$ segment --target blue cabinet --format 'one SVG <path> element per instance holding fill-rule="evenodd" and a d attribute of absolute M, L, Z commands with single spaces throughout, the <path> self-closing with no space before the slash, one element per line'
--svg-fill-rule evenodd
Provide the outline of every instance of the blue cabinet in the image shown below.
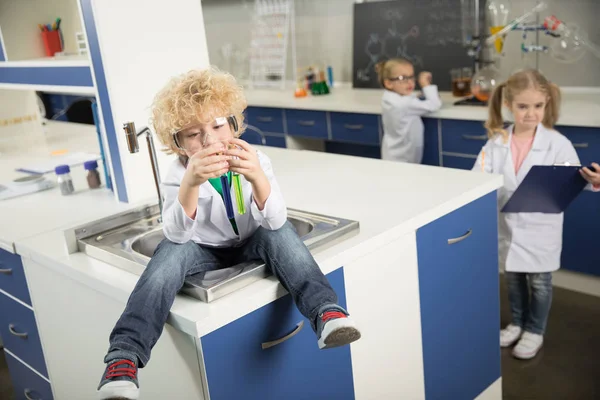
<path fill-rule="evenodd" d="M 7 361 L 16 399 L 42 399 L 52 399 L 52 395 L 40 338 L 31 301 L 21 258 L 17 255 L 0 249 L 0 333 L 7 356 Z"/>
<path fill-rule="evenodd" d="M 497 230 L 497 199 L 495 191 L 417 230 L 418 265 L 425 389 L 426 399 L 473 400 L 501 376 L 499 337 L 500 317 Z"/>
<path fill-rule="evenodd" d="M 422 164 L 434 166 L 440 166 L 440 154 L 439 141 L 438 126 L 439 120 L 431 118 L 423 118 L 424 130 L 424 150 Z"/>
<path fill-rule="evenodd" d="M 573 271 L 600 276 L 600 253 L 592 250 L 596 248 L 596 239 L 600 233 L 600 193 L 583 192 L 567 209 L 564 216 L 563 237 L 563 249 L 561 257 L 561 267 Z M 583 127 L 559 126 L 557 130 L 565 135 L 573 144 L 583 165 L 589 165 L 593 162 L 600 162 L 600 129 Z"/>
<path fill-rule="evenodd" d="M 47 371 L 41 345 L 40 337 L 38 332 L 35 318 L 32 310 L 0 293 L 0 335 L 3 339 L 4 346 L 19 358 L 24 361 L 43 375 L 47 377 Z"/>
<path fill-rule="evenodd" d="M 443 167 L 459 169 L 470 170 L 472 169 L 475 163 L 476 159 L 475 157 L 463 156 L 458 156 L 443 155 Z"/>
<path fill-rule="evenodd" d="M 331 129 L 331 136 L 333 141 L 345 142 L 378 146 L 380 142 L 379 116 L 373 114 L 345 113 L 334 112 L 330 113 Z"/>
<path fill-rule="evenodd" d="M 31 302 L 21 258 L 19 255 L 8 252 L 0 248 L 0 289 L 26 303 L 31 305 Z"/>
<path fill-rule="evenodd" d="M 6 353 L 6 360 L 13 387 L 13 391 L 15 395 L 15 400 L 28 400 L 35 399 L 52 400 L 53 397 L 50 383 L 13 357 L 10 354 Z"/>
<path fill-rule="evenodd" d="M 246 110 L 247 123 L 256 127 L 267 133 L 275 133 L 284 134 L 285 130 L 284 126 L 283 109 L 266 107 L 248 107 Z"/>
<path fill-rule="evenodd" d="M 319 350 L 316 337 L 308 321 L 299 313 L 289 294 L 201 338 L 206 373 L 211 400 L 228 400 L 235 399 L 258 400 L 272 400 L 339 399 L 350 400 L 354 399 L 354 390 L 350 350 L 349 346 L 324 350 Z M 338 295 L 340 304 L 345 307 L 344 270 L 340 268 L 327 276 L 332 286 Z M 286 337 L 290 338 L 270 348 L 263 349 L 262 344 Z"/>
<path fill-rule="evenodd" d="M 289 109 L 285 110 L 287 130 L 287 134 L 297 136 L 321 139 L 329 139 L 329 131 L 327 121 L 327 112 L 322 111 L 294 110 Z"/>
<path fill-rule="evenodd" d="M 561 267 L 573 271 L 600 276 L 600 252 L 597 251 L 597 238 L 600 237 L 600 193 L 595 193 L 584 191 L 574 200 L 565 213 L 563 231 L 563 248 L 561 258 Z"/>
<path fill-rule="evenodd" d="M 487 141 L 487 134 L 482 121 L 471 121 L 443 119 L 441 122 L 442 128 L 442 147 L 444 153 L 455 153 L 477 155 L 480 151 Z"/>

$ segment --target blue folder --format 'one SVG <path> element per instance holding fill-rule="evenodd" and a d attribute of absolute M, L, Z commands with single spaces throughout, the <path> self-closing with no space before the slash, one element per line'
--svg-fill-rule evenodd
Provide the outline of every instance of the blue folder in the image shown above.
<path fill-rule="evenodd" d="M 570 204 L 583 190 L 587 184 L 585 180 L 580 174 L 581 166 L 541 166 L 537 165 L 532 167 L 522 182 L 502 209 L 501 212 L 508 213 L 531 212 L 544 213 L 563 213 Z"/>

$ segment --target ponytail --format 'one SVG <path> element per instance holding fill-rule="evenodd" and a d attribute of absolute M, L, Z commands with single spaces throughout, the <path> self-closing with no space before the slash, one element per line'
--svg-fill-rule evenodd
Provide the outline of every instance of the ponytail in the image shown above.
<path fill-rule="evenodd" d="M 548 101 L 546 106 L 545 111 L 544 117 L 542 122 L 545 127 L 549 128 L 553 128 L 557 122 L 559 117 L 560 109 L 561 97 L 561 93 L 559 87 L 553 83 L 548 84 Z"/>
<path fill-rule="evenodd" d="M 378 81 L 381 86 L 381 87 L 385 87 L 384 82 L 387 77 L 385 72 L 386 68 L 386 64 L 388 60 L 383 60 L 385 61 L 378 61 L 374 67 L 375 71 L 377 74 Z"/>
<path fill-rule="evenodd" d="M 507 83 L 505 82 L 497 86 L 493 93 L 489 103 L 489 114 L 488 119 L 485 124 L 488 136 L 492 140 L 498 133 L 502 134 L 505 142 L 506 143 L 508 139 L 508 132 L 504 128 L 504 122 L 502 116 L 502 109 L 503 93 Z"/>

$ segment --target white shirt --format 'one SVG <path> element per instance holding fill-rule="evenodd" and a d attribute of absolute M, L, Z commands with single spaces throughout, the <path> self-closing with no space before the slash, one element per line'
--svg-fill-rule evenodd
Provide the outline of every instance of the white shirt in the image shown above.
<path fill-rule="evenodd" d="M 221 196 L 208 181 L 202 184 L 199 189 L 198 204 L 195 218 L 191 219 L 185 212 L 178 198 L 179 188 L 186 169 L 179 159 L 175 160 L 171 165 L 162 186 L 162 190 L 165 198 L 163 210 L 163 231 L 166 238 L 175 243 L 184 243 L 190 240 L 203 245 L 214 247 L 232 247 L 251 236 L 259 226 L 272 230 L 276 230 L 283 226 L 287 219 L 287 209 L 278 184 L 275 178 L 270 160 L 264 153 L 257 151 L 258 157 L 261 166 L 271 186 L 271 192 L 262 211 L 255 204 L 252 194 L 252 185 L 240 174 L 246 211 L 244 215 L 239 214 L 234 200 L 234 215 L 239 234 L 236 234 L 227 216 L 225 206 Z M 232 186 L 231 191 L 232 199 L 235 199 L 235 194 Z"/>
<path fill-rule="evenodd" d="M 551 272 L 559 269 L 562 247 L 563 214 L 527 213 L 499 213 L 499 253 L 500 263 L 507 271 L 533 273 Z M 498 191 L 498 205 L 500 209 L 505 205 L 534 165 L 548 165 L 569 163 L 577 166 L 580 162 L 572 143 L 564 136 L 558 132 L 538 124 L 532 147 L 516 174 L 511 151 L 512 127 L 508 127 L 509 139 L 505 144 L 501 134 L 489 140 L 483 148 L 485 157 L 480 153 L 472 170 L 504 175 L 504 185 Z M 586 190 L 593 190 L 592 185 L 587 185 Z M 482 158 L 484 163 L 482 168 Z"/>
<path fill-rule="evenodd" d="M 385 90 L 382 99 L 382 119 L 384 132 L 381 151 L 382 159 L 387 160 L 415 163 L 421 163 L 423 155 L 424 133 L 424 126 L 420 116 L 440 109 L 442 103 L 439 97 L 437 85 L 430 85 L 423 88 L 424 100 L 420 100 L 415 94 L 404 96 L 389 90 Z"/>

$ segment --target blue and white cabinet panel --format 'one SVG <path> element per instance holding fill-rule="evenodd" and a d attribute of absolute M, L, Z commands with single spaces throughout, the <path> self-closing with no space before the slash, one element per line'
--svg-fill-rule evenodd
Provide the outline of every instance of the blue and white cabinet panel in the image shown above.
<path fill-rule="evenodd" d="M 497 231 L 497 199 L 495 191 L 442 217 L 419 229 L 416 234 L 418 257 L 419 285 L 425 391 L 427 399 L 473 400 L 501 377 L 499 338 L 500 318 Z"/>
<path fill-rule="evenodd" d="M 2 338 L 12 384 L 17 399 L 52 399 L 51 388 L 40 336 L 34 311 L 31 305 L 31 299 L 21 257 L 0 248 L 0 334 Z"/>
<path fill-rule="evenodd" d="M 501 383 L 499 333 L 499 286 L 497 252 L 497 227 L 496 194 L 491 193 L 392 241 L 375 248 L 368 254 L 345 265 L 346 289 L 349 311 L 361 329 L 362 339 L 352 345 L 352 359 L 356 399 L 467 400 L 501 400 Z M 451 241 L 462 237 L 469 232 L 463 240 Z"/>
<path fill-rule="evenodd" d="M 251 313 L 199 339 L 202 350 L 205 374 L 208 384 L 208 392 L 211 400 L 245 399 L 250 400 L 273 400 L 338 399 L 351 400 L 355 398 L 354 394 L 351 352 L 349 346 L 325 350 L 319 350 L 316 337 L 308 321 L 298 311 L 289 294 L 258 309 Z M 326 276 L 339 297 L 339 302 L 342 306 L 346 305 L 343 268 L 339 268 Z M 270 347 L 263 348 L 266 343 L 275 344 Z"/>

